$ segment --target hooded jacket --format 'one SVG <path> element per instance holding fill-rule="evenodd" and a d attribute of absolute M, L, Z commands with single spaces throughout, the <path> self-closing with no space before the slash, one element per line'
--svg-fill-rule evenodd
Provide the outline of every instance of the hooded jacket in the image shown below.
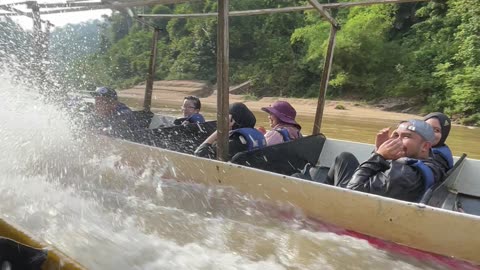
<path fill-rule="evenodd" d="M 229 108 L 229 113 L 232 117 L 235 122 L 230 133 L 229 140 L 229 161 L 236 153 L 246 151 L 248 150 L 248 146 L 247 142 L 245 138 L 241 138 L 241 134 L 236 132 L 232 132 L 232 131 L 243 128 L 251 128 L 253 129 L 256 123 L 256 119 L 254 115 L 248 108 L 245 104 L 241 103 L 232 103 Z M 216 158 L 216 143 L 211 144 L 207 143 L 204 143 L 199 146 L 195 152 L 196 156 L 204 157 L 213 159 Z"/>
<path fill-rule="evenodd" d="M 435 161 L 439 163 L 443 168 L 445 172 L 451 168 L 453 164 L 453 157 L 449 148 L 445 143 L 451 129 L 451 121 L 449 117 L 442 113 L 438 112 L 434 112 L 427 115 L 422 119 L 425 121 L 429 119 L 434 118 L 438 119 L 441 127 L 441 133 L 442 135 L 440 140 L 437 144 L 432 147 L 432 156 Z"/>

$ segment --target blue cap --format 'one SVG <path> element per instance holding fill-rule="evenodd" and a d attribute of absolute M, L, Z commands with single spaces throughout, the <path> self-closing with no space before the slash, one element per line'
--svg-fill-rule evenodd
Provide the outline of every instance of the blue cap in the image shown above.
<path fill-rule="evenodd" d="M 435 135 L 433 129 L 429 124 L 422 120 L 413 119 L 405 121 L 399 124 L 398 128 L 400 129 L 409 130 L 414 132 L 418 134 L 425 140 L 429 142 L 434 143 L 435 139 Z"/>
<path fill-rule="evenodd" d="M 116 100 L 117 98 L 117 94 L 115 90 L 107 87 L 98 87 L 92 94 L 93 96 L 102 97 L 106 97 L 111 98 Z"/>

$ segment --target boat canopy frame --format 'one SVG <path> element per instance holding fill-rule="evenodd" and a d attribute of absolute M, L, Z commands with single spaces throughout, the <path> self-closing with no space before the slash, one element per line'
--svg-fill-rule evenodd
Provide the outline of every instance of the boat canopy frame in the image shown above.
<path fill-rule="evenodd" d="M 328 86 L 334 51 L 337 31 L 340 29 L 340 25 L 332 16 L 328 9 L 359 6 L 367 6 L 377 4 L 392 4 L 418 2 L 426 2 L 431 0 L 370 0 L 359 2 L 350 2 L 326 4 L 321 4 L 316 0 L 308 0 L 310 5 L 298 7 L 292 7 L 237 11 L 229 12 L 228 7 L 229 0 L 218 0 L 218 13 L 169 14 L 138 14 L 139 18 L 159 19 L 188 18 L 197 18 L 218 17 L 217 32 L 217 129 L 218 133 L 217 142 L 217 159 L 223 161 L 228 161 L 229 151 L 228 147 L 229 121 L 228 117 L 229 93 L 229 79 L 228 75 L 229 67 L 229 59 L 228 55 L 229 47 L 229 17 L 250 16 L 268 14 L 292 12 L 311 10 L 317 10 L 322 17 L 331 24 L 327 49 L 324 60 L 324 64 L 321 76 L 320 87 L 312 135 L 320 134 L 321 127 L 326 98 L 326 93 Z"/>
<path fill-rule="evenodd" d="M 316 0 L 308 0 L 310 5 L 295 7 L 290 7 L 237 11 L 229 12 L 229 0 L 218 0 L 218 8 L 217 13 L 171 14 L 139 14 L 135 19 L 153 29 L 152 46 L 146 84 L 144 103 L 144 110 L 150 113 L 154 77 L 156 65 L 157 43 L 161 29 L 154 25 L 147 23 L 145 19 L 199 18 L 212 17 L 218 17 L 217 30 L 217 129 L 218 133 L 217 146 L 217 160 L 228 161 L 229 111 L 229 17 L 246 16 L 315 10 L 331 25 L 328 44 L 321 76 L 320 86 L 312 135 L 320 134 L 328 85 L 333 58 L 337 31 L 342 27 L 330 13 L 330 9 L 346 8 L 358 6 L 368 6 L 378 4 L 394 4 L 418 2 L 427 2 L 431 0 L 373 0 L 349 2 L 321 4 Z M 87 10 L 102 9 L 122 10 L 137 6 L 164 4 L 175 4 L 191 2 L 196 0 L 147 0 L 131 2 L 112 2 L 105 0 L 98 2 L 83 2 L 86 0 L 75 0 L 65 3 L 44 3 L 40 4 L 35 1 L 26 1 L 18 3 L 0 5 L 0 10 L 5 10 L 12 13 L 0 13 L 0 16 L 7 16 L 22 15 L 30 17 L 34 20 L 34 31 L 41 34 L 41 21 L 51 26 L 50 22 L 40 20 L 40 14 L 48 14 L 83 11 Z M 12 6 L 26 4 L 33 12 L 24 12 Z M 40 8 L 51 9 L 46 11 L 40 11 Z M 131 16 L 131 10 L 127 10 Z"/>

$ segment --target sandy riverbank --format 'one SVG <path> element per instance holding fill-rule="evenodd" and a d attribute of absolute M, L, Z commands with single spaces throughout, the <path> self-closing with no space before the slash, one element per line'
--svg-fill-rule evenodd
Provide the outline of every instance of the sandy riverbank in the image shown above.
<path fill-rule="evenodd" d="M 193 81 L 163 81 L 155 83 L 152 98 L 152 110 L 155 111 L 161 108 L 168 107 L 175 107 L 181 105 L 184 97 L 188 95 L 196 95 L 201 97 L 202 106 L 206 109 L 216 110 L 216 105 L 217 97 L 215 93 L 210 93 L 206 90 L 203 82 Z M 340 117 L 378 119 L 397 121 L 412 118 L 419 118 L 420 116 L 416 115 L 384 111 L 373 106 L 357 102 L 328 100 L 323 114 L 327 115 Z M 230 94 L 230 103 L 237 102 L 244 102 L 251 109 L 255 111 L 259 111 L 261 107 L 265 107 L 277 100 L 285 100 L 291 103 L 295 108 L 299 116 L 314 116 L 316 111 L 317 99 L 266 97 L 256 100 L 247 100 L 244 95 L 236 95 Z M 144 96 L 144 86 L 140 85 L 133 88 L 120 91 L 119 94 L 120 98 L 125 98 L 138 100 L 137 106 L 141 107 Z M 342 111 L 334 108 L 339 104 L 343 105 L 346 109 Z"/>
<path fill-rule="evenodd" d="M 382 128 L 395 125 L 399 121 L 412 118 L 420 118 L 420 115 L 416 115 L 383 111 L 378 108 L 366 104 L 346 101 L 330 101 L 326 105 L 321 132 L 330 138 L 367 143 L 374 143 L 375 134 Z M 201 96 L 202 106 L 202 112 L 207 119 L 215 120 L 216 102 L 217 97 L 210 89 L 205 87 L 205 83 L 193 81 L 160 81 L 155 82 L 152 101 L 152 112 L 160 112 L 180 116 L 180 107 L 185 96 L 192 95 Z M 230 95 L 230 102 L 245 102 L 257 117 L 257 126 L 268 127 L 268 119 L 266 113 L 262 112 L 259 108 L 268 106 L 276 100 L 285 100 L 291 103 L 297 110 L 297 120 L 302 126 L 302 132 L 309 135 L 313 128 L 313 124 L 317 103 L 316 99 L 281 98 L 275 97 L 265 97 L 259 100 L 246 100 L 246 96 L 240 95 Z M 463 153 L 467 153 L 472 158 L 480 158 L 480 149 L 471 146 L 480 144 L 480 129 L 455 125 L 448 139 L 448 143 L 455 155 L 459 156 Z M 135 109 L 142 109 L 143 103 L 145 86 L 140 85 L 133 88 L 119 91 L 119 98 Z M 346 110 L 334 109 L 339 104 L 345 106 Z"/>

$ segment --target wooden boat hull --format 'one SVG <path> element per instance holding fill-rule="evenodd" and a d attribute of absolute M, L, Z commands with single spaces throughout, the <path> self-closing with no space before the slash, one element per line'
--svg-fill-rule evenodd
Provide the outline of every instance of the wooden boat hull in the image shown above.
<path fill-rule="evenodd" d="M 23 245 L 39 249 L 43 249 L 47 250 L 47 256 L 45 261 L 42 265 L 42 269 L 61 270 L 75 270 L 86 269 L 78 263 L 61 252 L 36 240 L 23 231 L 17 226 L 15 226 L 0 218 L 0 237 L 7 238 L 15 241 Z"/>
<path fill-rule="evenodd" d="M 190 181 L 210 185 L 221 185 L 234 187 L 241 192 L 247 193 L 258 199 L 292 204 L 302 209 L 307 216 L 343 228 L 417 249 L 463 260 L 480 265 L 480 238 L 474 237 L 480 230 L 480 217 L 427 206 L 349 190 L 312 182 L 233 164 L 200 158 L 193 156 L 116 139 L 105 138 L 111 142 L 98 145 L 109 149 L 104 149 L 106 153 L 114 153 L 122 157 L 123 163 L 137 170 L 149 169 L 154 171 L 164 178 L 169 178 L 181 181 Z M 340 151 L 351 151 L 363 158 L 372 150 L 371 145 L 327 140 L 319 160 L 327 164 Z M 467 160 L 474 167 L 478 169 L 480 164 L 473 160 Z"/>

